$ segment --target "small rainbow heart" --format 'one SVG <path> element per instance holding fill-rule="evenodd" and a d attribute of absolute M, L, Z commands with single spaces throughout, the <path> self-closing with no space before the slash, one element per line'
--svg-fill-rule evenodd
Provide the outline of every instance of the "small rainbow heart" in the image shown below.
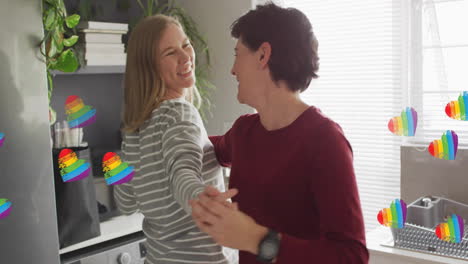
<path fill-rule="evenodd" d="M 459 243 L 463 240 L 464 232 L 464 220 L 459 215 L 453 214 L 450 217 L 449 215 L 446 223 L 442 223 L 437 226 L 435 232 L 438 238 L 440 239 L 448 242 Z"/>
<path fill-rule="evenodd" d="M 394 199 L 396 200 L 391 202 L 390 208 L 385 208 L 378 212 L 377 218 L 380 224 L 388 227 L 397 228 L 403 228 L 405 224 L 406 221 L 407 209 L 406 203 L 402 200 L 398 199 Z"/>
<path fill-rule="evenodd" d="M 445 112 L 447 116 L 453 119 L 458 120 L 467 121 L 468 119 L 468 92 L 464 90 L 463 94 L 460 94 L 457 101 L 452 101 L 447 104 L 445 108 Z"/>
<path fill-rule="evenodd" d="M 2 219 L 6 217 L 10 214 L 12 207 L 12 203 L 6 199 L 1 199 L 0 197 L 0 219 Z"/>
<path fill-rule="evenodd" d="M 91 167 L 89 163 L 87 163 L 82 159 L 78 159 L 76 153 L 70 149 L 63 149 L 59 155 L 59 166 L 61 175 L 64 182 L 68 182 L 77 181 L 86 177 L 90 174 Z"/>
<path fill-rule="evenodd" d="M 79 128 L 84 127 L 91 124 L 95 122 L 96 118 L 96 110 L 89 106 L 84 104 L 81 98 L 75 95 L 67 97 L 66 101 L 65 108 L 67 116 L 67 120 L 70 128 Z"/>
<path fill-rule="evenodd" d="M 435 157 L 440 159 L 451 160 L 455 160 L 458 148 L 458 138 L 457 134 L 453 131 L 447 130 L 442 136 L 440 140 L 435 140 L 429 144 L 428 150 L 431 155 Z"/>
<path fill-rule="evenodd" d="M 401 136 L 414 136 L 416 131 L 418 118 L 417 113 L 414 108 L 410 107 L 407 107 L 406 109 L 402 111 L 400 116 L 394 117 L 388 121 L 388 128 L 393 134 Z"/>
<path fill-rule="evenodd" d="M 125 183 L 129 181 L 133 178 L 134 174 L 134 167 L 130 166 L 126 163 L 121 161 L 120 157 L 116 153 L 112 152 L 107 152 L 103 158 L 103 170 L 105 174 L 105 178 L 107 185 L 113 185 Z"/>
<path fill-rule="evenodd" d="M 5 137 L 4 133 L 0 133 L 0 148 L 3 144 L 5 139 Z"/>

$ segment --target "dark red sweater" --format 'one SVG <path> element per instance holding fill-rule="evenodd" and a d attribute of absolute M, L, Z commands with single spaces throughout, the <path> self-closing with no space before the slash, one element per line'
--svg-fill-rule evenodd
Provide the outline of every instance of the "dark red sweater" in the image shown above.
<path fill-rule="evenodd" d="M 255 219 L 257 223 L 283 233 L 277 264 L 319 263 L 323 264 L 346 263 L 368 263 L 368 252 L 365 245 L 365 231 L 353 166 L 352 150 L 341 129 L 336 123 L 326 117 L 315 107 L 310 107 L 290 125 L 284 128 L 268 132 L 261 124 L 258 114 L 246 115 L 239 118 L 225 135 L 210 137 L 214 145 L 219 162 L 225 166 L 231 166 L 230 188 L 237 188 L 239 193 L 233 200 L 239 203 L 239 209 Z M 240 251 L 240 264 L 260 263 L 253 254 Z"/>

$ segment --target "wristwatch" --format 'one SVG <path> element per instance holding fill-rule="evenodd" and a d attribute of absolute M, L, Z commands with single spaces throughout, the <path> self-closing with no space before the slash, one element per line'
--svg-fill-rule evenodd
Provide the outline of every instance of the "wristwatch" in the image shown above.
<path fill-rule="evenodd" d="M 280 243 L 280 238 L 279 233 L 273 230 L 269 229 L 267 234 L 265 236 L 261 241 L 259 245 L 258 250 L 257 260 L 264 263 L 272 263 L 272 262 L 277 256 L 279 251 Z"/>

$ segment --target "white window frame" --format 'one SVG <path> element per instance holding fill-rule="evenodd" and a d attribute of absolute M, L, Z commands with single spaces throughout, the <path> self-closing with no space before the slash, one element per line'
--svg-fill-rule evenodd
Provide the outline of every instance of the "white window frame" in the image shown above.
<path fill-rule="evenodd" d="M 425 95 L 431 93 L 439 93 L 443 95 L 446 93 L 456 93 L 468 90 L 468 87 L 462 90 L 450 90 L 430 91 L 424 91 L 424 74 L 423 70 L 424 64 L 423 27 L 422 20 L 424 3 L 429 0 L 403 0 L 406 4 L 408 11 L 405 17 L 407 17 L 407 32 L 402 32 L 407 40 L 406 47 L 403 47 L 407 55 L 408 59 L 406 67 L 409 69 L 408 74 L 408 79 L 402 82 L 407 100 L 407 104 L 414 107 L 418 112 L 418 124 L 416 138 L 408 138 L 404 140 L 404 145 L 415 146 L 422 147 L 420 151 L 425 151 L 429 144 L 427 137 L 429 135 L 427 130 L 424 129 L 424 113 L 423 108 Z M 467 1 L 465 0 L 433 0 L 434 4 L 450 2 Z M 468 148 L 468 142 L 459 141 L 459 148 Z M 448 128 L 440 127 L 440 136 Z M 459 122 L 468 122 L 468 121 L 456 121 Z M 468 132 L 468 128 L 463 131 Z M 456 100 L 455 96 L 452 100 Z"/>

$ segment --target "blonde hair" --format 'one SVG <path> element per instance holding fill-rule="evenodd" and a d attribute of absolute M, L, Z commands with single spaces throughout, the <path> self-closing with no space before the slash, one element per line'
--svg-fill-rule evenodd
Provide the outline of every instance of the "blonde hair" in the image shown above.
<path fill-rule="evenodd" d="M 133 30 L 129 39 L 127 50 L 127 58 L 124 82 L 124 100 L 123 123 L 123 132 L 136 132 L 146 120 L 150 118 L 152 111 L 160 105 L 166 93 L 166 87 L 160 75 L 157 63 L 157 52 L 162 34 L 169 24 L 172 23 L 182 28 L 180 24 L 175 18 L 163 15 L 155 15 L 143 19 Z M 200 96 L 196 87 L 192 87 L 186 90 L 185 99 L 190 102 L 196 101 L 200 102 Z"/>

